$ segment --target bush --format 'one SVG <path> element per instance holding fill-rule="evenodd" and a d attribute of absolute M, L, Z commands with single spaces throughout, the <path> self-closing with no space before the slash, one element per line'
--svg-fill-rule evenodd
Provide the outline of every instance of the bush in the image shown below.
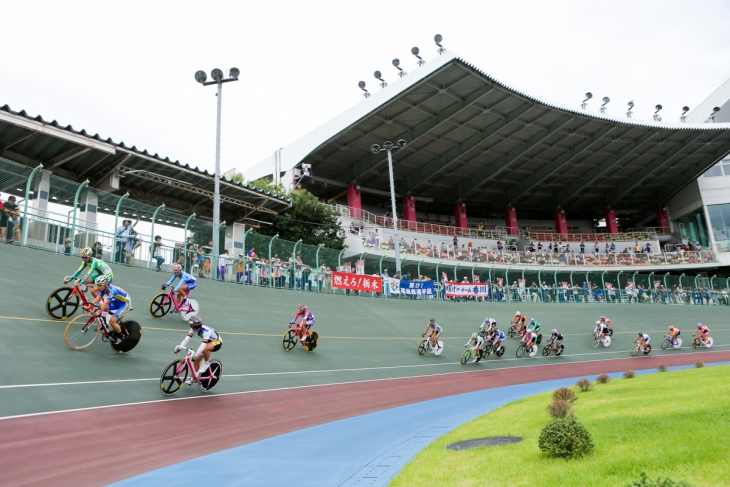
<path fill-rule="evenodd" d="M 573 414 L 572 407 L 571 403 L 561 399 L 557 399 L 552 403 L 547 406 L 547 411 L 550 416 L 554 418 L 564 418 L 569 415 Z"/>
<path fill-rule="evenodd" d="M 666 372 L 668 368 L 665 363 L 660 363 L 657 367 L 657 369 L 661 372 Z"/>
<path fill-rule="evenodd" d="M 596 382 L 603 384 L 604 384 L 610 381 L 611 379 L 608 375 L 604 374 L 601 374 L 596 378 Z"/>
<path fill-rule="evenodd" d="M 579 380 L 576 384 L 576 385 L 580 390 L 582 392 L 587 392 L 593 390 L 593 385 L 591 381 L 585 378 Z"/>
<path fill-rule="evenodd" d="M 695 367 L 697 368 L 701 368 L 705 366 L 704 362 L 700 361 L 699 361 L 695 363 Z"/>
<path fill-rule="evenodd" d="M 639 480 L 633 480 L 626 484 L 625 483 L 626 487 L 692 487 L 691 485 L 683 481 L 676 482 L 671 479 L 667 478 L 662 479 L 658 478 L 654 481 L 648 480 L 646 473 L 642 471 L 640 475 L 641 479 Z"/>
<path fill-rule="evenodd" d="M 629 369 L 624 371 L 623 376 L 625 378 L 633 378 L 635 377 L 635 373 L 634 371 Z"/>
<path fill-rule="evenodd" d="M 572 389 L 563 387 L 558 389 L 554 391 L 553 396 L 553 400 L 562 400 L 570 403 L 575 402 L 578 398 L 576 394 Z"/>
<path fill-rule="evenodd" d="M 572 458 L 581 457 L 590 453 L 595 450 L 590 434 L 580 422 L 572 415 L 562 418 L 557 418 L 552 420 L 544 427 L 539 436 L 538 445 L 543 454 L 550 456 L 565 458 Z"/>

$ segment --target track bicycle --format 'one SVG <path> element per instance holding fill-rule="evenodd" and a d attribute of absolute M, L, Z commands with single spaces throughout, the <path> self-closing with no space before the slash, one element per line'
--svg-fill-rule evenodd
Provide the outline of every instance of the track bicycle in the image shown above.
<path fill-rule="evenodd" d="M 509 328 L 507 334 L 511 339 L 519 334 L 522 335 L 524 331 L 524 325 L 521 325 L 513 322 Z"/>
<path fill-rule="evenodd" d="M 676 338 L 675 340 L 672 340 L 672 333 L 666 333 L 663 340 L 661 343 L 661 348 L 666 349 L 670 347 L 676 348 L 680 348 L 682 344 L 682 338 Z M 681 332 L 677 331 L 677 337 L 679 336 Z"/>
<path fill-rule="evenodd" d="M 425 337 L 419 344 L 417 349 L 420 356 L 433 351 L 433 354 L 437 356 L 441 354 L 444 348 L 443 342 L 439 340 L 437 343 L 439 346 L 439 348 L 434 350 L 432 346 L 430 337 Z"/>
<path fill-rule="evenodd" d="M 218 360 L 210 360 L 208 368 L 200 374 L 196 372 L 193 364 L 192 357 L 195 351 L 186 347 L 177 346 L 175 350 L 187 350 L 186 358 L 172 361 L 165 369 L 160 379 L 160 386 L 161 392 L 165 395 L 171 395 L 176 393 L 183 386 L 190 375 L 193 381 L 197 383 L 201 392 L 208 392 L 216 386 L 222 376 L 222 363 Z"/>
<path fill-rule="evenodd" d="M 155 296 L 150 303 L 149 312 L 155 318 L 159 318 L 163 317 L 169 313 L 172 306 L 174 306 L 178 315 L 182 321 L 187 322 L 191 317 L 199 314 L 199 303 L 197 299 L 188 297 L 189 291 L 185 291 L 185 299 L 184 304 L 178 304 L 175 299 L 175 289 L 171 287 L 169 292 L 165 293 L 160 293 Z"/>
<path fill-rule="evenodd" d="M 461 364 L 465 364 L 473 360 L 476 356 L 476 361 L 474 362 L 479 362 L 484 355 L 485 352 L 478 348 L 473 347 L 469 347 L 463 353 L 460 360 Z"/>
<path fill-rule="evenodd" d="M 142 331 L 141 326 L 135 321 L 118 321 L 122 331 L 121 336 L 122 340 L 119 344 L 114 342 L 118 335 L 107 321 L 111 315 L 107 312 L 103 312 L 98 316 L 92 313 L 81 314 L 69 322 L 64 332 L 64 341 L 69 348 L 76 351 L 84 350 L 89 347 L 101 336 L 102 341 L 109 342 L 112 349 L 119 353 L 128 352 L 135 348 L 141 339 Z M 90 309 L 93 305 L 88 305 L 86 309 Z"/>
<path fill-rule="evenodd" d="M 651 352 L 651 344 L 647 344 L 643 347 L 641 346 L 639 341 L 635 341 L 635 345 L 632 348 L 630 352 L 632 356 L 636 356 L 640 353 L 644 353 L 642 354 L 647 355 Z"/>
<path fill-rule="evenodd" d="M 696 349 L 701 347 L 702 346 L 707 347 L 705 348 L 710 348 L 714 345 L 714 341 L 711 337 L 707 336 L 704 341 L 699 337 L 694 334 L 693 333 L 692 348 Z"/>
<path fill-rule="evenodd" d="M 483 357 L 486 356 L 488 357 L 493 354 L 498 357 L 502 357 L 505 351 L 505 347 L 501 343 L 495 348 L 493 344 L 489 341 L 485 341 L 485 345 L 483 353 Z"/>
<path fill-rule="evenodd" d="M 599 344 L 603 344 L 604 347 L 608 347 L 611 343 L 612 338 L 613 330 L 609 328 L 606 328 L 606 334 L 603 336 L 599 330 L 594 330 L 591 337 L 591 345 L 593 348 L 597 348 Z"/>
<path fill-rule="evenodd" d="M 81 279 L 77 277 L 65 276 L 63 280 L 75 281 L 74 286 L 62 286 L 53 291 L 49 296 L 46 303 L 46 310 L 49 316 L 55 320 L 64 320 L 72 316 L 77 310 L 80 304 L 84 306 L 89 304 L 85 294 L 87 287 L 85 284 L 80 284 Z"/>
<path fill-rule="evenodd" d="M 536 355 L 538 348 L 537 344 L 533 343 L 530 348 L 530 350 L 528 350 L 524 341 L 522 341 L 516 350 L 516 354 L 517 358 L 521 358 L 527 353 L 529 357 L 533 357 Z"/>
<path fill-rule="evenodd" d="M 307 342 L 302 345 L 307 352 L 311 352 L 318 346 L 318 332 L 307 329 L 303 322 L 294 329 L 289 329 L 284 335 L 282 341 L 282 345 L 285 351 L 290 352 L 298 343 L 302 344 L 299 338 L 299 332 L 303 326 L 307 335 Z"/>
<path fill-rule="evenodd" d="M 563 354 L 564 348 L 564 344 L 557 344 L 552 341 L 550 341 L 543 347 L 542 352 L 542 356 L 548 356 L 553 352 L 557 357 Z"/>

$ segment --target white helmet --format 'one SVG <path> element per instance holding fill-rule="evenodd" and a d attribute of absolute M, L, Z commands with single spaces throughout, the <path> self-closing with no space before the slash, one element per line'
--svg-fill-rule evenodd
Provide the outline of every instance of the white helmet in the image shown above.
<path fill-rule="evenodd" d="M 182 266 L 180 264 L 176 263 L 177 264 L 173 264 L 172 269 L 173 267 L 173 271 L 182 271 Z"/>
<path fill-rule="evenodd" d="M 516 316 L 521 316 L 521 312 L 519 311 L 517 311 L 516 314 Z"/>
<path fill-rule="evenodd" d="M 596 325 L 602 324 L 601 323 L 600 319 L 599 321 L 596 321 Z"/>

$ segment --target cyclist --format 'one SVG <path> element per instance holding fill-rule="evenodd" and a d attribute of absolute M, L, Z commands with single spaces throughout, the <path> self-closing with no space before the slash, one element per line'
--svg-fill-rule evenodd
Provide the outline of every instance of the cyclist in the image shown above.
<path fill-rule="evenodd" d="M 191 357 L 196 371 L 199 375 L 206 371 L 209 365 L 210 353 L 219 351 L 223 343 L 221 337 L 213 328 L 203 325 L 202 320 L 199 316 L 195 315 L 188 320 L 191 327 L 187 335 L 183 340 L 180 345 L 175 347 L 174 352 L 176 355 L 180 350 L 184 350 L 192 337 L 196 334 L 201 337 L 202 341 L 195 354 Z M 192 376 L 185 382 L 189 385 L 193 383 Z"/>
<path fill-rule="evenodd" d="M 441 326 L 436 323 L 434 318 L 431 318 L 422 336 L 423 337 L 428 333 L 431 340 L 432 346 L 431 352 L 434 353 L 437 349 L 441 348 L 438 342 L 438 338 L 443 331 Z"/>
<path fill-rule="evenodd" d="M 675 344 L 675 341 L 676 337 L 680 335 L 680 330 L 676 327 L 672 325 L 670 325 L 668 329 L 667 334 L 670 335 L 670 340 L 672 344 Z"/>
<path fill-rule="evenodd" d="M 528 329 L 527 329 L 522 337 L 522 342 L 524 342 L 525 346 L 526 350 L 527 348 L 528 353 L 531 352 L 532 347 L 531 349 L 533 343 L 534 343 L 537 338 L 537 334 L 532 330 L 528 327 Z"/>
<path fill-rule="evenodd" d="M 177 263 L 173 265 L 173 275 L 167 283 L 162 285 L 160 289 L 165 290 L 167 286 L 171 286 L 174 281 L 179 277 L 180 281 L 174 289 L 176 293 L 174 298 L 176 306 L 173 306 L 169 313 L 177 313 L 177 308 L 185 304 L 186 300 L 186 292 L 189 292 L 195 289 L 197 283 L 196 278 L 182 270 L 181 264 Z"/>
<path fill-rule="evenodd" d="M 518 332 L 520 335 L 524 333 L 526 321 L 526 316 L 519 311 L 516 311 L 516 313 L 514 317 L 511 322 L 511 324 L 515 324 L 520 326 Z"/>
<path fill-rule="evenodd" d="M 483 352 L 484 341 L 482 337 L 476 333 L 473 333 L 470 338 L 464 346 L 465 347 L 471 345 L 474 353 L 474 359 L 472 360 L 472 364 L 478 362 Z"/>
<path fill-rule="evenodd" d="M 554 349 L 563 342 L 563 335 L 556 330 L 557 329 L 552 329 L 551 332 L 550 342 L 549 343 L 553 348 Z"/>
<path fill-rule="evenodd" d="M 505 333 L 495 327 L 491 333 L 488 337 L 486 341 L 492 344 L 491 352 L 495 352 L 498 347 L 499 347 L 500 343 L 506 339 Z"/>
<path fill-rule="evenodd" d="M 640 331 L 638 334 L 638 338 L 634 341 L 636 342 L 641 342 L 639 343 L 640 347 L 640 350 L 643 352 L 648 344 L 650 343 L 650 336 Z"/>
<path fill-rule="evenodd" d="M 93 312 L 96 316 L 100 316 L 103 312 L 108 311 L 110 315 L 109 323 L 115 331 L 117 336 L 112 338 L 115 344 L 121 343 L 123 339 L 121 326 L 119 325 L 119 321 L 131 308 L 131 298 L 128 293 L 121 288 L 110 284 L 110 277 L 103 275 L 96 277 L 94 282 L 99 294 L 94 298 L 91 304 L 97 305 L 101 301 L 101 306 Z"/>
<path fill-rule="evenodd" d="M 706 339 L 710 331 L 710 329 L 706 326 L 702 325 L 701 323 L 697 323 L 696 328 L 696 333 L 692 336 L 696 336 L 704 343 L 706 343 Z"/>
<path fill-rule="evenodd" d="M 531 318 L 529 323 L 527 326 L 527 330 L 532 332 L 536 334 L 540 331 L 541 327 L 540 323 L 538 322 L 533 318 Z"/>
<path fill-rule="evenodd" d="M 79 268 L 71 277 L 71 279 L 64 279 L 62 283 L 67 284 L 73 279 L 80 275 L 84 268 L 89 267 L 89 269 L 86 275 L 82 280 L 81 283 L 86 285 L 90 284 L 94 284 L 91 289 L 92 295 L 96 298 L 99 292 L 98 288 L 95 284 L 97 278 L 103 275 L 108 277 L 108 282 L 113 282 L 113 272 L 107 263 L 100 259 L 93 257 L 93 251 L 89 246 L 81 250 L 82 265 Z"/>
<path fill-rule="evenodd" d="M 315 317 L 307 308 L 307 304 L 300 304 L 297 312 L 292 320 L 289 324 L 289 327 L 296 325 L 296 321 L 299 317 L 303 317 L 300 324 L 297 328 L 297 332 L 302 346 L 306 343 L 309 333 L 310 328 L 315 325 Z"/>
<path fill-rule="evenodd" d="M 597 322 L 596 320 L 596 326 L 594 332 L 595 333 L 599 333 L 601 337 L 602 338 L 607 336 L 607 327 L 608 325 L 603 321 L 602 320 L 598 320 Z"/>
<path fill-rule="evenodd" d="M 610 327 L 611 325 L 611 321 L 608 317 L 604 316 L 601 316 L 599 320 L 600 321 L 605 324 L 606 327 Z"/>

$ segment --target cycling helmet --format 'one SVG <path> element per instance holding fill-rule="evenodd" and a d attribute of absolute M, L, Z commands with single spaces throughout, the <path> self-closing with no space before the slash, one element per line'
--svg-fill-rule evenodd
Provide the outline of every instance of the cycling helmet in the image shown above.
<path fill-rule="evenodd" d="M 697 323 L 696 328 L 701 328 L 702 326 L 702 324 L 701 323 Z"/>
<path fill-rule="evenodd" d="M 605 320 L 607 318 L 605 316 L 601 316 L 600 318 L 601 320 Z"/>
<path fill-rule="evenodd" d="M 557 334 L 557 330 L 556 329 L 552 329 L 551 334 Z"/>
<path fill-rule="evenodd" d="M 430 321 L 430 323 L 435 323 L 435 319 L 433 318 L 431 318 Z"/>
<path fill-rule="evenodd" d="M 95 278 L 95 285 L 100 286 L 109 284 L 110 280 L 108 276 L 104 275 L 101 275 Z"/>
<path fill-rule="evenodd" d="M 477 333 L 473 333 L 471 337 L 472 340 L 475 340 L 477 337 Z"/>
<path fill-rule="evenodd" d="M 531 323 L 534 323 L 535 321 L 534 317 L 533 319 L 532 317 L 530 320 Z"/>
<path fill-rule="evenodd" d="M 202 325 L 202 321 L 200 317 L 196 315 L 194 315 L 188 320 L 191 327 L 199 327 Z"/>
<path fill-rule="evenodd" d="M 93 253 L 91 248 L 89 247 L 83 248 L 80 254 L 81 258 L 93 257 Z"/>
<path fill-rule="evenodd" d="M 301 304 L 300 304 L 298 309 L 300 310 L 298 311 L 305 311 L 307 309 L 307 305 L 303 303 Z"/>
<path fill-rule="evenodd" d="M 174 263 L 172 267 L 173 271 L 180 271 L 182 270 L 182 266 L 181 265 L 176 263 L 175 265 Z"/>
<path fill-rule="evenodd" d="M 641 336 L 645 335 L 644 334 L 642 331 L 639 331 L 638 335 Z"/>
<path fill-rule="evenodd" d="M 521 312 L 519 311 L 517 311 L 516 314 L 516 316 L 521 316 Z"/>

